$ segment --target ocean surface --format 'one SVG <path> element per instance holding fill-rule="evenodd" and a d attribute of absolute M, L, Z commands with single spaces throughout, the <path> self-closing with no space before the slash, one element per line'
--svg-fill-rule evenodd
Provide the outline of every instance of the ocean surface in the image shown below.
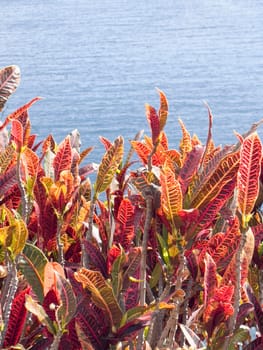
<path fill-rule="evenodd" d="M 104 153 L 99 141 L 100 134 L 112 141 L 120 134 L 125 137 L 125 148 L 129 149 L 129 141 L 142 128 L 149 135 L 149 129 L 145 117 L 144 104 L 148 103 L 158 108 L 159 98 L 155 88 L 159 88 L 165 92 L 169 101 L 170 113 L 166 129 L 171 147 L 177 147 L 181 136 L 177 118 L 182 118 L 187 128 L 205 142 L 208 122 L 205 100 L 209 105 L 214 115 L 213 137 L 217 145 L 236 142 L 233 130 L 243 133 L 254 123 L 263 117 L 263 1 L 257 0 L 184 0 L 73 0 L 1 0 L 0 43 L 0 67 L 15 64 L 20 66 L 22 79 L 20 87 L 8 102 L 1 119 L 36 96 L 44 97 L 29 110 L 33 131 L 41 139 L 52 133 L 58 143 L 75 128 L 80 131 L 83 149 L 91 145 L 96 147 L 90 157 L 90 161 L 98 161 Z M 263 135 L 263 125 L 258 132 Z"/>

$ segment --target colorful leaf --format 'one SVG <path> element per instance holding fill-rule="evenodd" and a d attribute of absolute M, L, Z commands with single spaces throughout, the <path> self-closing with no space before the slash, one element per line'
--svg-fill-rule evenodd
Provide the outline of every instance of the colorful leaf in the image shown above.
<path fill-rule="evenodd" d="M 174 218 L 178 213 L 178 211 L 182 209 L 182 193 L 181 188 L 179 183 L 176 179 L 174 173 L 168 168 L 164 168 L 160 175 L 161 191 L 161 198 L 162 208 L 168 220 L 173 220 Z"/>
<path fill-rule="evenodd" d="M 25 147 L 24 151 L 23 149 L 22 157 L 25 167 L 26 170 L 25 171 L 27 175 L 31 177 L 35 177 L 37 175 L 39 167 L 39 159 L 36 153 L 29 148 L 27 147 Z"/>
<path fill-rule="evenodd" d="M 1 112 L 7 100 L 10 96 L 16 89 L 18 86 L 20 82 L 20 70 L 18 66 L 14 65 L 0 69 L 0 110 Z"/>
<path fill-rule="evenodd" d="M 16 174 L 17 172 L 16 167 L 17 166 L 13 165 L 3 174 L 0 175 L 0 197 L 1 197 L 12 187 L 17 183 L 17 178 Z"/>
<path fill-rule="evenodd" d="M 239 208 L 243 216 L 246 216 L 252 212 L 258 194 L 259 188 L 259 180 L 261 164 L 262 154 L 262 146 L 259 138 L 257 133 L 251 133 L 244 141 L 241 147 L 240 165 L 238 173 L 237 181 L 238 195 L 237 194 Z"/>
<path fill-rule="evenodd" d="M 55 262 L 47 262 L 44 267 L 44 289 L 43 287 L 44 296 L 46 296 L 48 292 L 52 289 L 56 291 L 57 293 L 57 283 L 58 275 L 63 276 L 61 277 L 65 278 L 64 270 L 62 266 L 59 263 Z"/>
<path fill-rule="evenodd" d="M 26 111 L 36 102 L 41 99 L 40 97 L 36 97 L 21 107 L 19 108 L 14 112 L 7 116 L 7 117 L 2 125 L 0 126 L 0 130 L 2 130 L 10 121 L 18 119 L 22 114 Z"/>
<path fill-rule="evenodd" d="M 190 134 L 186 128 L 182 120 L 180 119 L 178 120 L 182 130 L 182 134 L 183 134 L 182 138 L 180 142 L 180 149 L 182 156 L 183 161 L 186 157 L 187 153 L 191 151 L 192 149 L 192 145 L 191 138 Z"/>
<path fill-rule="evenodd" d="M 61 143 L 59 146 L 56 154 L 53 161 L 53 165 L 55 174 L 55 181 L 59 180 L 60 174 L 63 170 L 69 170 L 71 169 L 72 159 L 72 150 L 70 142 L 69 137 L 66 137 Z"/>
<path fill-rule="evenodd" d="M 185 158 L 184 164 L 179 173 L 178 180 L 180 182 L 182 190 L 182 193 L 185 194 L 187 190 L 188 186 L 196 172 L 198 168 L 203 152 L 203 147 L 199 146 L 195 146 L 191 151 L 187 153 L 186 160 Z"/>
<path fill-rule="evenodd" d="M 220 192 L 223 187 L 230 181 L 236 178 L 240 160 L 239 151 L 238 152 L 232 153 L 228 155 L 222 159 L 218 166 L 208 179 L 201 185 L 197 193 L 194 194 L 191 198 L 191 206 L 198 208 L 202 207 L 206 205 L 216 197 Z"/>
<path fill-rule="evenodd" d="M 207 252 L 204 260 L 205 264 L 204 281 L 204 305 L 207 306 L 210 300 L 214 295 L 217 287 L 218 287 L 218 283 L 216 271 L 216 265 L 214 261 L 211 256 L 210 256 Z"/>
<path fill-rule="evenodd" d="M 254 307 L 255 317 L 257 321 L 257 325 L 260 333 L 263 337 L 263 313 L 262 308 L 259 302 L 255 296 L 249 284 L 245 282 L 244 287 L 244 288 L 247 294 L 249 300 L 253 305 Z"/>
<path fill-rule="evenodd" d="M 142 142 L 140 141 L 130 141 L 133 148 L 137 154 L 141 161 L 144 165 L 147 165 L 148 161 L 148 157 L 151 152 L 151 149 Z"/>
<path fill-rule="evenodd" d="M 11 243 L 7 244 L 7 248 L 11 251 L 12 257 L 14 258 L 19 254 L 21 253 L 24 248 L 26 241 L 28 237 L 28 231 L 27 227 L 25 223 L 22 219 L 16 219 L 14 223 L 8 227 L 8 235 L 7 240 L 11 241 L 9 242 Z"/>
<path fill-rule="evenodd" d="M 123 157 L 124 150 L 123 145 L 123 139 L 122 137 L 118 137 L 114 142 L 112 146 L 108 149 L 103 158 L 100 164 L 96 181 L 94 185 L 94 190 L 97 195 L 107 189 L 108 186 L 110 185 Z"/>
<path fill-rule="evenodd" d="M 15 119 L 16 120 L 12 120 L 11 135 L 14 141 L 17 146 L 19 152 L 23 144 L 23 128 L 21 123 L 19 120 Z"/>
<path fill-rule="evenodd" d="M 117 217 L 118 222 L 116 223 L 116 227 L 115 231 L 114 238 L 113 237 L 115 243 L 119 243 L 126 251 L 130 246 L 135 234 L 134 221 L 134 208 L 130 200 L 125 198 L 121 201 L 118 212 Z"/>
<path fill-rule="evenodd" d="M 39 301 L 42 303 L 44 298 L 44 290 L 43 292 L 44 284 L 44 268 L 48 261 L 46 257 L 41 250 L 32 244 L 28 243 L 27 242 L 22 253 L 19 257 L 18 264 L 19 262 L 19 268 L 22 272 L 25 277 L 32 288 Z"/>
<path fill-rule="evenodd" d="M 16 345 L 19 341 L 25 324 L 27 311 L 25 307 L 25 295 L 29 293 L 30 291 L 30 287 L 27 288 L 17 293 L 12 303 L 11 312 L 5 336 L 4 343 L 4 347 L 7 347 L 12 345 Z"/>
<path fill-rule="evenodd" d="M 54 325 L 51 320 L 50 320 L 43 307 L 34 300 L 30 295 L 26 295 L 26 299 L 25 304 L 26 309 L 38 318 L 39 322 L 45 326 L 46 326 L 50 333 L 54 335 L 56 334 L 56 329 Z"/>
<path fill-rule="evenodd" d="M 236 185 L 235 178 L 233 181 L 229 181 L 220 191 L 217 196 L 213 199 L 205 206 L 200 209 L 198 218 L 196 218 L 194 225 L 188 231 L 186 234 L 188 240 L 191 236 L 192 236 L 194 232 L 197 232 L 206 228 L 210 226 L 216 218 L 218 215 L 220 211 L 233 194 Z"/>
<path fill-rule="evenodd" d="M 160 131 L 163 131 L 164 127 L 165 127 L 168 115 L 168 102 L 166 97 L 164 93 L 164 92 L 159 89 L 156 90 L 158 91 L 160 98 L 160 107 L 158 112 L 160 128 Z"/>
<path fill-rule="evenodd" d="M 199 256 L 200 262 L 205 257 L 207 253 L 212 257 L 216 265 L 219 272 L 223 271 L 227 268 L 231 261 L 238 248 L 241 239 L 241 235 L 239 227 L 239 221 L 236 216 L 232 224 L 225 233 L 217 233 L 207 242 L 206 246 Z"/>
<path fill-rule="evenodd" d="M 82 268 L 77 272 L 75 273 L 75 277 L 77 281 L 83 284 L 83 287 L 88 289 L 91 293 L 93 302 L 95 303 L 95 305 L 104 311 L 111 321 L 112 325 L 116 327 L 119 325 L 122 317 L 122 313 L 118 304 L 114 296 L 112 288 L 109 286 L 99 271 L 93 271 L 83 268 Z"/>
<path fill-rule="evenodd" d="M 147 104 L 145 105 L 146 113 L 146 117 L 151 129 L 152 137 L 152 142 L 154 146 L 157 142 L 160 134 L 161 129 L 160 128 L 160 123 L 158 115 L 155 109 L 151 106 Z"/>
<path fill-rule="evenodd" d="M 9 144 L 0 154 L 0 173 L 3 174 L 14 160 L 14 159 L 16 155 L 15 149 L 13 144 Z"/>
<path fill-rule="evenodd" d="M 61 303 L 56 312 L 57 312 L 57 320 L 62 323 L 61 324 L 63 328 L 69 323 L 75 314 L 77 305 L 76 300 L 71 284 L 60 273 L 56 273 L 57 277 L 56 282 L 60 300 Z"/>

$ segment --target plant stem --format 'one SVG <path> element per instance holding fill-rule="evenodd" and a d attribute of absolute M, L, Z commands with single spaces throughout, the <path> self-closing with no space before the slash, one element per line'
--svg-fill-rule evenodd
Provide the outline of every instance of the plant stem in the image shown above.
<path fill-rule="evenodd" d="M 172 348 L 172 346 L 174 341 L 174 337 L 177 330 L 179 314 L 180 304 L 181 304 L 179 300 L 176 300 L 175 304 L 175 308 L 172 311 L 165 327 L 162 333 L 158 343 L 158 348 L 162 348 L 164 344 L 165 343 L 166 348 Z M 179 265 L 177 275 L 177 281 L 176 279 L 175 289 L 177 290 L 181 289 L 182 285 L 183 275 L 185 266 L 184 255 L 183 253 L 180 253 L 179 258 Z"/>
<path fill-rule="evenodd" d="M 14 297 L 17 289 L 18 283 L 17 271 L 16 267 L 16 263 L 12 261 L 11 260 L 7 252 L 6 254 L 6 258 L 8 273 L 3 287 L 1 293 L 1 302 L 3 322 L 4 328 L 2 332 L 0 334 L 0 346 L 2 347 L 5 336 L 11 311 L 11 309 Z"/>
<path fill-rule="evenodd" d="M 21 195 L 21 207 L 22 214 L 21 214 L 24 221 L 27 222 L 28 220 L 29 210 L 28 201 L 28 197 L 23 184 L 21 173 L 21 166 L 20 168 L 21 162 L 21 151 L 19 151 L 17 155 L 17 162 L 16 166 L 17 172 L 17 177 L 18 185 Z"/>
<path fill-rule="evenodd" d="M 90 208 L 88 220 L 88 229 L 86 235 L 86 239 L 90 241 L 92 240 L 93 222 L 93 216 L 95 207 L 96 199 L 97 201 L 97 197 L 94 193 L 94 195 L 90 203 Z M 81 263 L 83 267 L 88 268 L 89 263 L 88 256 L 86 252 L 85 245 L 82 239 L 81 245 L 82 259 Z"/>
<path fill-rule="evenodd" d="M 61 331 L 58 331 L 58 335 L 57 333 L 54 337 L 53 343 L 51 345 L 50 350 L 58 350 L 61 337 L 62 336 Z"/>
<path fill-rule="evenodd" d="M 61 230 L 63 223 L 63 217 L 61 214 L 61 218 L 59 215 L 58 224 L 58 225 L 56 237 L 58 252 L 58 262 L 64 267 L 65 262 L 64 259 L 63 244 L 61 240 Z"/>
<path fill-rule="evenodd" d="M 147 249 L 147 245 L 149 232 L 151 225 L 152 217 L 153 201 L 151 189 L 149 189 L 149 194 L 147 191 L 146 196 L 146 215 L 144 227 L 142 246 L 142 253 L 140 265 L 140 305 L 143 306 L 145 305 L 145 299 L 147 287 L 146 282 L 146 267 Z M 142 329 L 138 337 L 137 347 L 137 350 L 139 350 L 143 348 L 143 335 L 144 331 Z"/>
<path fill-rule="evenodd" d="M 233 315 L 229 318 L 228 325 L 228 335 L 225 339 L 223 350 L 227 350 L 228 348 L 231 335 L 234 333 L 239 307 L 241 295 L 241 271 L 242 257 L 242 253 L 246 240 L 246 234 L 247 230 L 248 229 L 244 228 L 241 231 L 241 239 L 238 250 L 237 249 L 236 256 L 236 266 L 235 273 L 236 277 L 235 284 L 234 301 L 233 306 L 234 310 Z"/>

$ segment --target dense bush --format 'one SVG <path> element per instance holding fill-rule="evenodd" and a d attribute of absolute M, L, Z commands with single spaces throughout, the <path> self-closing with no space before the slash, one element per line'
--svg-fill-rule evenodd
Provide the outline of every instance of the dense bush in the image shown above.
<path fill-rule="evenodd" d="M 237 144 L 221 147 L 214 144 L 212 137 L 212 114 L 208 107 L 209 124 L 207 141 L 204 146 L 196 135 L 191 136 L 183 123 L 179 120 L 182 136 L 178 150 L 170 149 L 164 129 L 168 114 L 168 105 L 165 95 L 159 89 L 160 107 L 158 111 L 146 104 L 146 116 L 150 126 L 151 137 L 138 138 L 130 142 L 131 149 L 124 151 L 124 141 L 121 136 L 112 142 L 104 138 L 100 139 L 106 150 L 98 167 L 85 160 L 93 147 L 80 151 L 79 133 L 75 130 L 58 145 L 51 135 L 39 143 L 32 134 L 28 110 L 39 98 L 34 99 L 6 117 L 1 127 L 0 162 L 0 254 L 1 310 L 0 345 L 6 349 L 96 349 L 225 349 L 263 349 L 263 272 L 263 226 L 260 208 L 262 200 L 262 145 L 256 130 L 260 123 L 254 124 L 245 135 L 237 135 Z M 11 66 L 0 70 L 0 110 L 19 84 L 20 74 L 18 66 Z M 92 185 L 88 176 L 96 171 L 96 180 Z"/>

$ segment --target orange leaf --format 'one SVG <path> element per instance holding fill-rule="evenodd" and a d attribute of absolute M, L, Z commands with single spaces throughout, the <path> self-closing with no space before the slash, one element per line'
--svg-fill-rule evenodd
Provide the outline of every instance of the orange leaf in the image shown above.
<path fill-rule="evenodd" d="M 57 286 L 57 280 L 56 273 L 57 273 L 64 278 L 65 278 L 64 270 L 62 266 L 59 263 L 55 262 L 47 262 L 44 269 L 44 296 L 46 296 L 49 291 L 53 289 L 57 292 L 56 290 Z"/>
<path fill-rule="evenodd" d="M 26 147 L 23 152 L 22 155 L 25 167 L 26 167 L 26 172 L 27 172 L 29 176 L 33 177 L 37 174 L 39 165 L 39 159 L 36 153 L 31 150 L 30 148 Z"/>
<path fill-rule="evenodd" d="M 151 151 L 143 142 L 139 141 L 130 141 L 133 148 L 137 154 L 144 165 L 146 165 L 148 161 L 148 157 Z"/>
<path fill-rule="evenodd" d="M 14 112 L 7 116 L 6 120 L 4 122 L 0 127 L 0 130 L 2 130 L 10 121 L 18 119 L 22 114 L 26 111 L 36 102 L 41 99 L 40 97 L 36 97 L 26 104 L 19 108 Z"/>
<path fill-rule="evenodd" d="M 55 181 L 59 180 L 60 174 L 63 170 L 69 170 L 71 169 L 72 159 L 72 150 L 70 142 L 69 137 L 66 137 L 59 146 L 58 150 L 53 161 L 53 165 L 55 173 Z"/>
<path fill-rule="evenodd" d="M 13 120 L 12 123 L 11 134 L 14 139 L 14 141 L 18 148 L 18 150 L 20 150 L 23 144 L 23 128 L 21 122 L 17 120 Z"/>
<path fill-rule="evenodd" d="M 208 179 L 204 179 L 204 180 L 200 185 L 198 189 L 197 193 L 192 194 L 191 202 L 191 206 L 194 207 L 199 208 L 207 204 L 211 201 L 219 194 L 221 190 L 228 182 L 233 181 L 236 177 L 240 159 L 239 151 L 226 155 L 220 162 L 214 171 L 209 175 Z"/>
<path fill-rule="evenodd" d="M 182 154 L 182 159 L 184 160 L 188 152 L 190 152 L 192 149 L 192 142 L 190 134 L 186 128 L 182 120 L 180 119 L 179 118 L 179 123 L 181 127 L 183 135 L 181 140 L 180 143 L 180 150 Z"/>
<path fill-rule="evenodd" d="M 244 141 L 241 147 L 240 165 L 238 173 L 237 183 L 238 193 L 238 205 L 242 214 L 245 216 L 251 213 L 258 195 L 259 189 L 259 178 L 261 165 L 262 153 L 262 146 L 259 138 L 256 132 L 248 136 Z"/>
<path fill-rule="evenodd" d="M 178 211 L 182 209 L 182 199 L 183 201 L 181 187 L 179 183 L 176 179 L 174 173 L 167 167 L 165 167 L 163 171 L 162 171 L 160 175 L 161 191 L 161 196 L 162 208 L 168 220 L 173 220 L 174 216 L 178 215 Z"/>
<path fill-rule="evenodd" d="M 159 89 L 156 90 L 158 91 L 160 98 L 160 108 L 158 112 L 160 124 L 160 130 L 161 132 L 164 128 L 165 127 L 168 115 L 168 102 L 166 97 L 164 93 Z"/>
<path fill-rule="evenodd" d="M 152 140 L 153 144 L 156 144 L 158 140 L 160 133 L 160 123 L 159 118 L 155 109 L 151 106 L 147 104 L 145 105 L 146 111 L 146 117 L 149 123 L 151 129 L 152 135 Z"/>

